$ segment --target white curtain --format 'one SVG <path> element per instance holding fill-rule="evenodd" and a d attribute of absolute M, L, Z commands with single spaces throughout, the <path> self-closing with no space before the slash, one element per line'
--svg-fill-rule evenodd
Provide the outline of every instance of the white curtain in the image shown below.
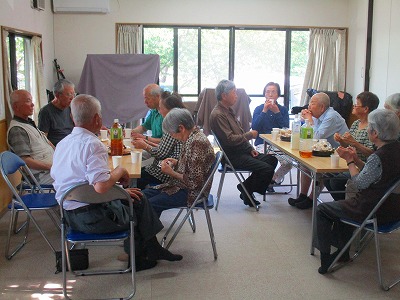
<path fill-rule="evenodd" d="M 31 74 L 32 75 L 31 82 L 31 92 L 34 99 L 36 99 L 36 107 L 35 112 L 37 113 L 40 109 L 42 107 L 47 104 L 46 88 L 44 84 L 43 65 L 41 46 L 42 38 L 37 36 L 33 36 L 31 40 L 31 45 L 32 55 L 30 55 L 32 63 Z"/>
<path fill-rule="evenodd" d="M 116 54 L 142 54 L 142 25 L 118 24 L 117 29 L 117 49 Z"/>
<path fill-rule="evenodd" d="M 301 106 L 305 105 L 309 99 L 306 93 L 307 88 L 312 88 L 317 90 L 336 91 L 344 91 L 345 87 L 345 64 L 346 42 L 346 30 L 330 29 L 310 29 L 309 54 L 308 62 L 303 86 L 301 100 Z"/>
<path fill-rule="evenodd" d="M 9 64 L 7 41 L 9 33 L 7 30 L 3 30 L 3 37 L 2 44 L 3 52 L 2 50 L 3 57 L 4 83 L 5 81 L 4 90 L 5 99 L 8 104 L 9 111 L 5 113 L 9 116 L 13 115 L 10 103 L 10 98 L 9 96 L 12 91 L 11 78 Z M 0 117 L 3 119 L 4 115 Z M 9 118 L 6 119 L 9 121 Z"/>

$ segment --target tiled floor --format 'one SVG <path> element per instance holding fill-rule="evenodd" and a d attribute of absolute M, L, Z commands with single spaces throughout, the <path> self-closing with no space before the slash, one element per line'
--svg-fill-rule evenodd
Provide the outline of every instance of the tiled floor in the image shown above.
<path fill-rule="evenodd" d="M 319 252 L 314 257 L 309 254 L 311 215 L 311 210 L 301 211 L 287 205 L 287 195 L 269 195 L 258 213 L 243 205 L 236 189 L 236 179 L 230 174 L 226 178 L 219 210 L 211 212 L 217 243 L 218 259 L 214 261 L 203 211 L 196 212 L 197 232 L 193 234 L 186 224 L 169 250 L 183 255 L 184 259 L 179 262 L 161 262 L 153 269 L 137 273 L 137 288 L 136 299 L 388 299 L 400 299 L 400 285 L 387 292 L 380 290 L 378 286 L 373 243 L 371 243 L 359 259 L 345 267 L 331 274 L 323 276 L 316 271 L 319 266 Z M 62 274 L 55 274 L 55 258 L 36 230 L 32 227 L 30 241 L 20 253 L 10 261 L 5 260 L 1 247 L 0 268 L 0 299 L 61 299 Z M 129 286 L 129 275 L 78 277 L 69 276 L 69 290 L 73 299 L 87 298 L 96 299 L 103 297 L 123 296 Z M 384 236 L 382 243 L 385 270 L 389 276 L 400 275 L 400 235 L 396 234 L 389 238 Z M 119 246 L 105 253 L 97 249 L 89 249 L 91 266 L 104 261 L 117 264 L 115 258 L 123 250 Z M 58 233 L 44 215 L 40 215 L 39 220 L 43 223 L 55 245 L 59 248 Z M 4 245 L 9 215 L 8 213 L 0 219 L 0 242 Z M 171 210 L 162 215 L 162 222 L 168 227 L 176 211 Z M 211 191 L 215 194 L 219 178 L 217 174 Z M 258 200 L 262 201 L 262 197 L 258 195 Z"/>

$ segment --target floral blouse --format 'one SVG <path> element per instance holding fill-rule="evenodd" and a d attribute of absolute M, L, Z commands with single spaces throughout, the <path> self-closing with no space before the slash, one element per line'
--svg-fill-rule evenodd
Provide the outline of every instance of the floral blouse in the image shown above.
<path fill-rule="evenodd" d="M 171 195 L 177 192 L 181 189 L 186 189 L 188 192 L 187 202 L 188 206 L 192 205 L 194 201 L 199 194 L 205 183 L 209 175 L 211 167 L 215 159 L 214 150 L 206 136 L 196 127 L 190 135 L 187 141 L 183 143 L 180 156 L 175 171 L 183 175 L 183 181 L 174 178 L 170 178 L 169 182 L 153 187 L 157 189 L 162 188 L 162 191 L 170 195 Z M 211 180 L 204 192 L 207 195 L 211 188 L 212 182 Z"/>

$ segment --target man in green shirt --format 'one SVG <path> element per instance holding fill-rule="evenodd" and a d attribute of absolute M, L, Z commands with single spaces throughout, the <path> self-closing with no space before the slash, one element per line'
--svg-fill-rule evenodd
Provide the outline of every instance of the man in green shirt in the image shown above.
<path fill-rule="evenodd" d="M 150 113 L 146 119 L 144 123 L 138 126 L 132 130 L 132 137 L 136 139 L 145 139 L 150 144 L 159 144 L 162 134 L 162 125 L 163 119 L 162 115 L 158 112 L 159 105 L 162 89 L 156 84 L 149 84 L 144 88 L 143 92 L 144 100 L 145 104 L 149 107 Z M 148 130 L 152 130 L 152 137 L 142 135 Z"/>

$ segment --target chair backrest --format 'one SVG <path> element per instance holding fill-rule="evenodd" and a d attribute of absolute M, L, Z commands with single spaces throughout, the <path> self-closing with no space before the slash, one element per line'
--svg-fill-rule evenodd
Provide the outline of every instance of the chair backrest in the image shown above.
<path fill-rule="evenodd" d="M 193 206 L 199 203 L 203 196 L 204 197 L 208 198 L 208 195 L 204 195 L 204 191 L 210 182 L 212 180 L 215 173 L 218 168 L 219 163 L 220 163 L 223 156 L 223 151 L 218 151 L 216 154 L 215 160 L 214 161 L 210 168 L 209 174 L 207 179 L 202 188 L 199 194 L 195 200 L 193 204 Z"/>
<path fill-rule="evenodd" d="M 44 192 L 44 191 L 35 177 L 31 171 L 27 166 L 23 160 L 17 155 L 9 151 L 5 151 L 0 154 L 0 167 L 1 173 L 5 181 L 9 187 L 12 191 L 15 196 L 19 192 L 15 189 L 16 185 L 10 180 L 9 176 L 17 172 L 18 171 L 23 179 L 23 181 L 30 185 L 32 192 Z"/>
<path fill-rule="evenodd" d="M 400 183 L 400 177 L 398 177 L 386 192 L 367 217 L 364 221 L 363 223 L 367 223 L 368 221 L 369 220 L 373 218 L 378 210 L 386 200 L 392 193 L 396 193 L 397 194 L 399 193 Z"/>
<path fill-rule="evenodd" d="M 60 202 L 60 206 L 63 207 L 64 200 L 65 201 L 73 200 L 90 204 L 95 204 L 109 202 L 113 200 L 125 200 L 131 203 L 131 198 L 128 192 L 124 189 L 119 186 L 115 185 L 110 188 L 107 192 L 103 193 L 99 193 L 95 191 L 94 187 L 86 182 L 82 182 L 75 185 L 68 189 L 62 196 Z"/>

